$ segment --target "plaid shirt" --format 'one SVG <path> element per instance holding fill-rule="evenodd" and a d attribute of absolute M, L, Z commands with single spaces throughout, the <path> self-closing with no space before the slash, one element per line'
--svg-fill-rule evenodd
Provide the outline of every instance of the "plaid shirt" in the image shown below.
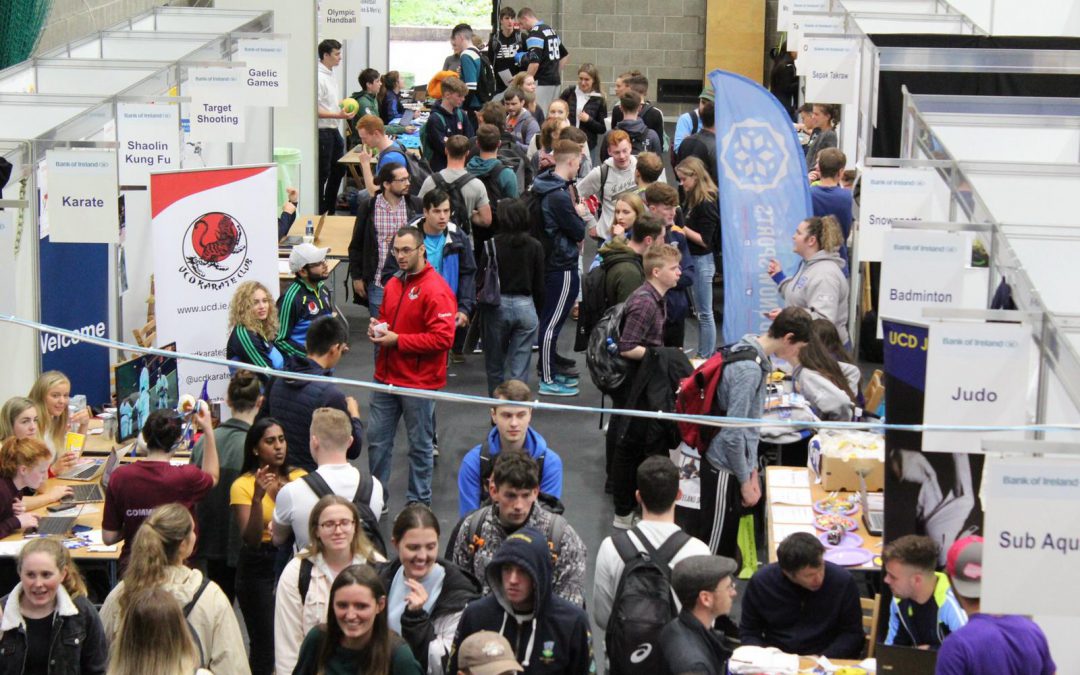
<path fill-rule="evenodd" d="M 620 352 L 629 351 L 639 346 L 650 347 L 659 347 L 663 345 L 663 329 L 666 318 L 666 307 L 663 296 L 647 281 L 630 294 L 625 303 L 623 325 L 618 345 Z"/>
<path fill-rule="evenodd" d="M 376 196 L 374 206 L 374 225 L 378 250 L 377 254 L 378 260 L 375 282 L 377 287 L 382 287 L 381 276 L 381 271 L 393 239 L 398 229 L 408 224 L 408 217 L 405 199 L 399 199 L 397 206 L 393 208 L 380 192 Z"/>

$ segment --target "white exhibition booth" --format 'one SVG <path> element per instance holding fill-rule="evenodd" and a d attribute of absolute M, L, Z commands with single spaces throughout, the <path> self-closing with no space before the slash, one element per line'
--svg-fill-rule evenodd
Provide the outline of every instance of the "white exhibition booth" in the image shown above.
<path fill-rule="evenodd" d="M 57 248 L 35 235 L 48 232 L 43 219 L 48 192 L 43 174 L 47 152 L 56 149 L 116 151 L 126 131 L 117 128 L 119 112 L 149 105 L 171 116 L 171 128 L 160 141 L 167 158 L 175 154 L 176 162 L 160 165 L 157 170 L 271 163 L 273 155 L 273 108 L 268 105 L 246 105 L 238 117 L 244 120 L 226 135 L 211 124 L 193 125 L 198 101 L 215 101 L 213 95 L 194 87 L 192 74 L 208 71 L 242 73 L 239 43 L 274 38 L 270 12 L 168 8 L 161 8 L 51 51 L 47 58 L 34 59 L 0 71 L 0 147 L 14 171 L 2 195 L 6 209 L 0 217 L 11 220 L 19 252 L 10 268 L 15 291 L 10 303 L 18 316 L 45 320 L 46 316 L 58 316 L 49 306 L 95 304 L 88 299 L 78 300 L 78 282 L 91 294 L 108 291 L 100 321 L 59 325 L 76 330 L 99 325 L 108 326 L 108 337 L 130 342 L 132 330 L 145 324 L 152 269 L 149 194 L 146 187 L 148 152 L 119 153 L 119 185 L 127 218 L 122 237 L 106 248 L 85 248 L 101 266 L 86 266 L 106 278 L 67 278 L 50 267 L 60 261 L 65 273 L 78 274 L 79 257 L 80 243 Z M 33 331 L 0 324 L 0 347 L 5 353 L 42 354 L 52 351 Z M 24 383 L 34 380 L 41 364 L 37 359 L 18 359 L 10 365 L 0 396 L 24 394 Z M 66 298 L 51 298 L 55 281 L 70 283 Z M 122 269 L 125 289 L 115 282 Z M 142 177 L 133 181 L 130 163 Z M 227 118 L 205 115 L 211 122 Z"/>

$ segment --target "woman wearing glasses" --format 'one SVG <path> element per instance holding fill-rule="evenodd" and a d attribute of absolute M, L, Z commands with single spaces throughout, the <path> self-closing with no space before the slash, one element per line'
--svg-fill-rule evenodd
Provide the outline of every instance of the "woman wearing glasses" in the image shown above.
<path fill-rule="evenodd" d="M 172 410 L 161 409 L 151 412 L 142 429 L 142 440 L 145 444 L 145 456 L 140 461 L 120 466 L 112 473 L 106 490 L 102 524 L 102 537 L 105 544 L 110 545 L 122 541 L 131 542 L 140 526 L 153 509 L 164 504 L 179 503 L 194 514 L 195 507 L 219 480 L 219 459 L 209 407 L 205 402 L 198 402 L 195 412 L 183 417 Z M 170 464 L 174 454 L 181 448 L 185 430 L 188 425 L 203 432 L 202 468 L 191 463 L 177 466 Z M 123 546 L 120 558 L 120 569 L 126 569 L 133 547 Z"/>
<path fill-rule="evenodd" d="M 359 564 L 383 564 L 387 561 L 378 553 L 363 532 L 358 511 L 350 501 L 337 495 L 329 495 L 320 499 L 312 510 L 309 522 L 310 545 L 289 562 L 282 574 L 277 587 L 274 627 L 274 642 L 276 673 L 292 673 L 296 665 L 300 647 L 305 636 L 310 630 L 326 620 L 331 586 L 339 573 L 349 566 Z"/>

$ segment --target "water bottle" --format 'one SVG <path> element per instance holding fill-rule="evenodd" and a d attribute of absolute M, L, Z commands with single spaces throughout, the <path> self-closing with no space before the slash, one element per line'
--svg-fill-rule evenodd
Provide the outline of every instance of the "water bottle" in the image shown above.
<path fill-rule="evenodd" d="M 609 336 L 606 340 L 606 348 L 609 354 L 613 356 L 617 356 L 619 352 L 617 343 Z"/>
<path fill-rule="evenodd" d="M 305 233 L 303 239 L 304 243 L 314 244 L 314 238 L 315 240 L 313 219 L 308 217 L 305 228 Z"/>

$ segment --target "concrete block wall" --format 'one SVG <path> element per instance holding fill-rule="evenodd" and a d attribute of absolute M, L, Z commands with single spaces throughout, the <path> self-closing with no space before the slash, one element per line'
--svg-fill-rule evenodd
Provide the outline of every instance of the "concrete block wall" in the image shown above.
<path fill-rule="evenodd" d="M 651 81 L 650 99 L 656 98 L 656 81 L 661 78 L 691 79 L 700 81 L 704 79 L 705 15 L 706 0 L 536 0 L 524 0 L 539 16 L 558 30 L 570 55 L 563 76 L 564 87 L 575 83 L 577 66 L 587 62 L 597 65 L 605 94 L 610 98 L 613 93 L 614 77 L 630 69 L 640 69 Z M 666 115 L 671 116 L 682 112 L 683 107 L 665 103 L 663 108 Z"/>
<path fill-rule="evenodd" d="M 157 6 L 169 5 L 176 6 L 185 6 L 197 3 L 186 0 L 53 0 L 49 15 L 43 28 L 41 37 L 34 52 L 39 53 L 115 24 L 131 16 Z"/>

